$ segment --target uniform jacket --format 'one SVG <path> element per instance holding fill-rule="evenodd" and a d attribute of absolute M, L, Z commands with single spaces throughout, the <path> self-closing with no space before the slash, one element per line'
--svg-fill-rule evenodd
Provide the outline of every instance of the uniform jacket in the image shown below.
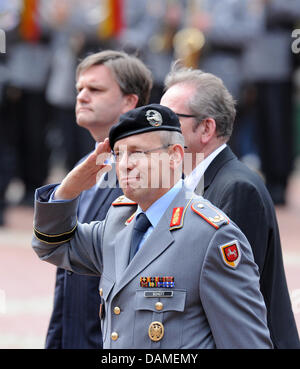
<path fill-rule="evenodd" d="M 77 273 L 83 273 L 91 275 L 101 275 L 100 290 L 106 307 L 102 309 L 103 348 L 142 348 L 146 349 L 167 348 L 268 348 L 272 347 L 266 322 L 266 311 L 263 299 L 259 289 L 259 275 L 248 241 L 239 229 L 221 212 L 201 197 L 189 198 L 184 188 L 177 195 L 139 251 L 128 266 L 130 242 L 135 220 L 132 216 L 136 209 L 136 204 L 125 198 L 118 199 L 108 211 L 105 221 L 86 224 L 77 223 L 76 211 L 77 201 L 58 203 L 42 202 L 47 200 L 51 186 L 47 186 L 37 190 L 36 196 L 33 247 L 41 259 Z M 141 284 L 141 277 L 172 277 L 175 285 L 167 287 L 153 284 Z M 234 245 L 236 258 L 231 262 L 226 259 L 222 250 L 229 245 Z M 156 341 L 149 337 L 151 332 L 160 338 Z M 173 295 L 166 298 L 166 291 Z"/>
<path fill-rule="evenodd" d="M 102 347 L 102 338 L 99 314 L 99 308 L 101 301 L 98 291 L 100 277 L 81 275 L 59 268 L 57 270 L 54 301 L 54 305 L 47 335 L 45 348 L 50 349 L 94 349 Z M 103 220 L 112 202 L 123 193 L 119 187 L 107 187 L 87 190 L 81 194 L 78 209 L 78 220 L 83 223 L 87 223 L 93 220 Z"/>
<path fill-rule="evenodd" d="M 264 297 L 268 313 L 268 323 L 273 343 L 276 348 L 299 348 L 299 339 L 290 301 L 283 263 L 280 238 L 276 216 L 273 204 L 269 194 L 259 176 L 249 169 L 237 159 L 228 146 L 215 158 L 205 172 L 204 179 L 204 191 L 203 196 L 227 214 L 240 228 L 247 238 L 252 248 L 255 261 L 259 268 L 261 291 Z"/>

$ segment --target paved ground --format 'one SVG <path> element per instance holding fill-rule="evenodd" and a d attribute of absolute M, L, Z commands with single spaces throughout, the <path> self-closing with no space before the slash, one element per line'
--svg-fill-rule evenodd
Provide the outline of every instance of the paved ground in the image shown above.
<path fill-rule="evenodd" d="M 33 210 L 31 208 L 12 206 L 7 213 L 7 226 L 0 228 L 0 348 L 43 348 L 45 335 L 52 307 L 55 276 L 55 267 L 40 261 L 33 252 L 30 245 L 31 239 Z M 300 254 L 299 241 L 300 219 L 300 174 L 291 177 L 288 196 L 288 203 L 286 207 L 277 209 L 278 218 L 282 241 L 284 260 L 288 284 L 298 329 L 300 333 Z"/>

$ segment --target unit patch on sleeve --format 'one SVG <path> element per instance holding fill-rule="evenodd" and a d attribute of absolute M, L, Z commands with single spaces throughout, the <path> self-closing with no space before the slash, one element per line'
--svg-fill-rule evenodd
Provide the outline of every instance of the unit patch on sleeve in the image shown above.
<path fill-rule="evenodd" d="M 225 264 L 231 268 L 236 269 L 239 263 L 241 258 L 241 254 L 239 245 L 237 240 L 232 241 L 232 242 L 219 246 L 220 252 L 221 252 L 221 256 Z"/>

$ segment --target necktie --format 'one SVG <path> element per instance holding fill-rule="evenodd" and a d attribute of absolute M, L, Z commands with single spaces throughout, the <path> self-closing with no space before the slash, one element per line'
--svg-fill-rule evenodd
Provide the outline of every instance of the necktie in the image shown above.
<path fill-rule="evenodd" d="M 138 250 L 138 247 L 143 237 L 143 236 L 147 230 L 151 225 L 151 224 L 147 217 L 144 213 L 140 213 L 137 217 L 134 227 L 131 243 L 129 260 L 129 264 L 130 262 Z"/>

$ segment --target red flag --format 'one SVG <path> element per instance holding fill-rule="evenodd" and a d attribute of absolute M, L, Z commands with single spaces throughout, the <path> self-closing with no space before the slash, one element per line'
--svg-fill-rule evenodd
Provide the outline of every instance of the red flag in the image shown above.
<path fill-rule="evenodd" d="M 38 21 L 38 10 L 39 0 L 23 0 L 23 7 L 21 15 L 20 28 L 20 33 L 23 39 L 27 41 L 35 41 L 39 40 L 40 36 L 40 29 Z"/>
<path fill-rule="evenodd" d="M 118 37 L 124 26 L 123 11 L 123 0 L 105 0 L 106 4 L 105 4 L 107 16 L 104 21 L 100 23 L 99 30 L 99 37 L 103 39 L 114 37 Z"/>

